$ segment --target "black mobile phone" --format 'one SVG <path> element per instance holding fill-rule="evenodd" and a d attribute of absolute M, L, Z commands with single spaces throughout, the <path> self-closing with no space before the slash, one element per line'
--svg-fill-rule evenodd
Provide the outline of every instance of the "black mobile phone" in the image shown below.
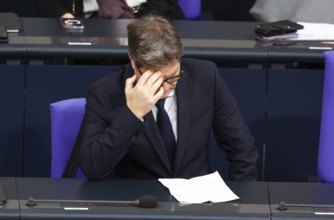
<path fill-rule="evenodd" d="M 1 26 L 0 27 L 0 43 L 8 43 L 8 39 L 7 30 L 5 27 Z"/>
<path fill-rule="evenodd" d="M 85 27 L 85 26 L 82 19 L 80 18 L 60 18 L 62 26 L 66 31 L 75 32 L 80 32 L 84 31 Z"/>

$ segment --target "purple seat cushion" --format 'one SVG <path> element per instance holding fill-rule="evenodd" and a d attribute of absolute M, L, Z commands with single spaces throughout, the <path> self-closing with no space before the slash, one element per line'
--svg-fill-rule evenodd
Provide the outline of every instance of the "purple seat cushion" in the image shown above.
<path fill-rule="evenodd" d="M 178 0 L 179 4 L 183 11 L 187 19 L 192 20 L 200 19 L 201 17 L 201 0 Z"/>
<path fill-rule="evenodd" d="M 329 51 L 324 53 L 325 63 L 325 72 L 324 85 L 322 105 L 322 112 L 321 121 L 320 138 L 318 158 L 318 175 L 321 181 L 334 183 L 334 51 Z"/>
<path fill-rule="evenodd" d="M 50 105 L 51 119 L 51 146 L 52 150 L 51 161 L 51 178 L 61 178 L 72 150 L 82 122 L 85 111 L 85 98 L 73 98 L 53 103 Z M 84 176 L 79 168 L 76 177 L 79 178 L 84 178 Z"/>

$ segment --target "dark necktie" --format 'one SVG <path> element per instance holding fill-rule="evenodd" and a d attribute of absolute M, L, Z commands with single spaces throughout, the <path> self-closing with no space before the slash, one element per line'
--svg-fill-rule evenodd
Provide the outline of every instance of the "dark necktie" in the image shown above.
<path fill-rule="evenodd" d="M 160 134 L 161 137 L 166 149 L 171 165 L 173 165 L 176 143 L 171 123 L 168 115 L 164 108 L 165 99 L 160 99 L 156 104 L 157 110 L 158 108 L 157 117 L 157 126 L 159 130 Z"/>

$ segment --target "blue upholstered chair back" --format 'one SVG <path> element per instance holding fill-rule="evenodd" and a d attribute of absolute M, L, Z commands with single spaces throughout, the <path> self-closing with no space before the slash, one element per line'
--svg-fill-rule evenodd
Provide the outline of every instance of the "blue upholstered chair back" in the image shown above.
<path fill-rule="evenodd" d="M 61 178 L 71 153 L 77 136 L 82 122 L 85 111 L 85 105 L 86 101 L 85 98 L 75 98 L 71 99 L 64 100 L 50 104 L 51 122 L 51 178 Z M 78 178 L 85 178 L 84 174 L 83 174 L 79 168 L 75 177 Z"/>
<path fill-rule="evenodd" d="M 188 20 L 197 20 L 201 19 L 201 0 L 178 0 L 179 4 L 183 11 L 185 15 Z"/>
<path fill-rule="evenodd" d="M 318 176 L 322 182 L 329 182 L 334 183 L 334 51 L 329 51 L 324 53 L 325 63 L 325 73 L 323 94 L 322 107 L 321 125 L 320 132 L 320 138 L 318 158 Z"/>

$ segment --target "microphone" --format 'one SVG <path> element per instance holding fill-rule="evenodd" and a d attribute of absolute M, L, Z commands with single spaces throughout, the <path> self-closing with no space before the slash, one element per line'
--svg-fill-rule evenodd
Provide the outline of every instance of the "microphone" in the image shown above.
<path fill-rule="evenodd" d="M 157 197 L 149 195 L 144 195 L 146 196 L 142 196 L 137 199 L 133 201 L 126 201 L 106 200 L 42 200 L 34 199 L 33 197 L 29 197 L 28 201 L 26 204 L 26 206 L 32 207 L 42 203 L 67 203 L 78 204 L 81 206 L 79 207 L 85 206 L 90 207 L 94 204 L 99 205 L 125 205 L 134 206 L 142 208 L 153 208 L 157 207 L 158 203 Z"/>
<path fill-rule="evenodd" d="M 290 204 L 286 203 L 283 201 L 281 201 L 278 206 L 277 209 L 277 210 L 281 211 L 285 211 L 289 209 L 287 208 L 330 208 L 330 209 L 334 208 L 334 205 L 315 204 Z"/>
<path fill-rule="evenodd" d="M 0 207 L 3 206 L 5 206 L 7 204 L 7 200 L 4 188 L 2 182 L 0 182 Z"/>
<path fill-rule="evenodd" d="M 143 196 L 139 197 L 136 201 L 135 199 L 135 206 L 137 206 L 143 208 L 155 208 L 157 206 L 158 202 L 157 198 L 156 197 L 147 195 L 148 196 Z"/>

